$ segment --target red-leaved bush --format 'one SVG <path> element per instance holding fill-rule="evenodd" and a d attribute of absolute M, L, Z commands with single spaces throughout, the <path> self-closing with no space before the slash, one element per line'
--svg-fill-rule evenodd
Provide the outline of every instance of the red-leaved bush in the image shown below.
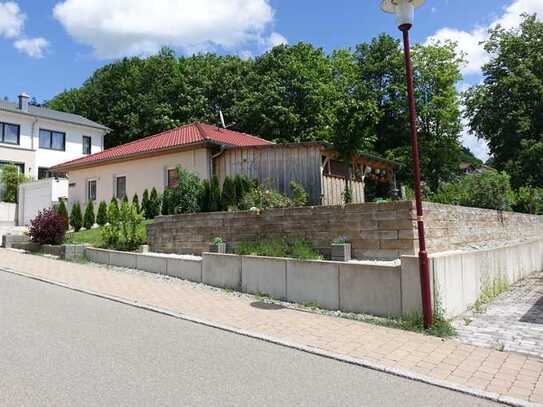
<path fill-rule="evenodd" d="M 41 244 L 59 244 L 64 241 L 65 233 L 65 219 L 53 209 L 46 209 L 39 212 L 35 219 L 31 220 L 31 225 L 29 229 L 29 236 L 33 242 Z"/>

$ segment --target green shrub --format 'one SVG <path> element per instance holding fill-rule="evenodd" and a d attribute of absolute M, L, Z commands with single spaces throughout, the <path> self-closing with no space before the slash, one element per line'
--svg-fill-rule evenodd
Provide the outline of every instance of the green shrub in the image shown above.
<path fill-rule="evenodd" d="M 303 240 L 292 240 L 292 241 L 276 239 L 271 240 L 249 241 L 240 242 L 235 251 L 238 255 L 266 256 L 269 257 L 282 257 L 309 260 L 319 260 L 323 258 L 314 248 L 310 242 Z"/>
<path fill-rule="evenodd" d="M 89 201 L 85 209 L 85 211 L 83 221 L 83 225 L 87 230 L 91 229 L 95 222 L 95 216 L 93 202 Z"/>
<path fill-rule="evenodd" d="M 126 203 L 130 202 L 128 200 L 128 196 L 125 194 L 122 199 L 122 203 Z"/>
<path fill-rule="evenodd" d="M 171 189 L 171 193 L 169 193 L 168 199 L 172 201 L 168 203 L 168 209 L 171 213 L 175 213 L 179 214 L 184 213 L 194 213 L 200 211 L 200 204 L 199 200 L 201 192 L 201 187 L 200 180 L 197 175 L 188 171 L 181 167 L 177 167 L 177 183 L 175 188 Z"/>
<path fill-rule="evenodd" d="M 160 214 L 161 200 L 157 191 L 155 187 L 153 187 L 150 194 L 149 201 L 149 208 L 150 212 L 149 219 L 153 219 Z"/>
<path fill-rule="evenodd" d="M 146 219 L 150 219 L 150 215 L 151 211 L 150 206 L 149 193 L 147 189 L 145 189 L 143 193 L 142 198 L 141 211 L 143 212 L 144 216 Z"/>
<path fill-rule="evenodd" d="M 198 197 L 198 204 L 201 212 L 210 212 L 210 205 L 211 187 L 210 182 L 207 180 L 203 180 L 200 187 L 200 191 Z"/>
<path fill-rule="evenodd" d="M 306 206 L 308 201 L 309 196 L 305 190 L 302 185 L 295 181 L 290 181 L 289 186 L 290 189 L 292 194 L 292 201 L 294 206 L 299 207 Z"/>
<path fill-rule="evenodd" d="M 352 203 L 353 198 L 352 197 L 352 192 L 350 187 L 349 182 L 346 182 L 345 189 L 342 195 L 343 196 L 343 200 L 345 204 L 349 204 Z"/>
<path fill-rule="evenodd" d="M 214 175 L 211 180 L 210 187 L 209 204 L 208 202 L 209 208 L 209 212 L 216 212 L 222 210 L 221 203 L 221 194 L 220 185 L 218 177 Z"/>
<path fill-rule="evenodd" d="M 117 198 L 113 197 L 110 202 L 107 209 L 108 222 L 112 223 L 112 219 L 114 220 L 118 218 L 119 214 L 119 208 Z"/>
<path fill-rule="evenodd" d="M 110 220 L 109 224 L 103 227 L 101 231 L 103 243 L 106 247 L 121 250 L 134 250 L 144 242 L 144 237 L 143 214 L 139 212 L 135 206 L 127 202 L 123 202 L 120 208 L 116 209 L 111 205 L 107 210 L 112 209 L 112 213 L 108 213 Z"/>
<path fill-rule="evenodd" d="M 293 202 L 286 196 L 275 190 L 266 188 L 262 185 L 256 185 L 252 190 L 245 194 L 239 205 L 240 209 L 248 210 L 252 208 L 264 209 L 271 208 L 281 208 L 294 206 Z"/>
<path fill-rule="evenodd" d="M 542 215 L 543 213 L 543 188 L 521 187 L 516 194 L 516 198 L 515 203 L 513 207 L 515 211 L 520 212 L 531 214 Z"/>
<path fill-rule="evenodd" d="M 59 216 L 61 216 L 64 221 L 66 231 L 69 227 L 69 217 L 67 209 L 63 199 L 60 199 L 59 205 L 57 206 L 56 211 Z"/>
<path fill-rule="evenodd" d="M 137 193 L 135 194 L 134 195 L 132 201 L 132 205 L 134 205 L 134 206 L 137 210 L 139 212 L 141 211 L 139 203 L 139 198 Z"/>
<path fill-rule="evenodd" d="M 240 202 L 241 202 L 245 195 L 251 191 L 252 187 L 250 180 L 245 176 L 243 175 L 236 175 L 234 179 L 235 188 L 236 192 L 236 202 L 238 206 Z"/>
<path fill-rule="evenodd" d="M 70 224 L 75 231 L 78 232 L 82 227 L 82 216 L 81 207 L 79 203 L 80 202 L 76 202 L 72 207 L 70 215 Z"/>
<path fill-rule="evenodd" d="M 515 200 L 515 196 L 511 188 L 510 177 L 504 172 L 496 172 L 493 171 L 480 174 L 473 174 L 467 175 L 454 182 L 442 184 L 436 193 L 430 195 L 430 199 L 434 202 L 472 207 L 501 210 L 511 210 Z"/>
<path fill-rule="evenodd" d="M 101 201 L 99 205 L 96 217 L 96 222 L 99 226 L 103 226 L 108 223 L 107 210 L 107 205 L 105 201 Z"/>
<path fill-rule="evenodd" d="M 237 198 L 236 186 L 235 182 L 233 178 L 227 176 L 224 181 L 221 196 L 221 207 L 225 210 L 232 208 L 236 208 L 239 202 Z"/>
<path fill-rule="evenodd" d="M 175 210 L 174 199 L 174 193 L 173 189 L 169 188 L 167 188 L 164 192 L 162 196 L 161 213 L 163 215 L 170 215 L 174 214 Z"/>
<path fill-rule="evenodd" d="M 18 188 L 20 183 L 27 181 L 30 177 L 26 177 L 21 173 L 18 166 L 12 164 L 8 164 L 1 167 L 0 172 L 0 181 L 4 188 L 4 192 L 2 197 L 0 197 L 4 202 L 17 203 L 18 197 Z"/>

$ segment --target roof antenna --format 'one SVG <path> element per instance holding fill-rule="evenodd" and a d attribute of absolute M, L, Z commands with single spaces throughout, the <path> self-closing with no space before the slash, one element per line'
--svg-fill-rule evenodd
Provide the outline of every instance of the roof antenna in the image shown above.
<path fill-rule="evenodd" d="M 222 110 L 219 105 L 217 107 L 219 114 L 220 120 L 221 126 L 222 124 L 222 129 L 227 129 L 236 125 L 236 122 L 230 123 L 232 124 L 226 125 L 226 124 Z M 221 127 L 218 127 L 219 131 L 221 128 Z"/>

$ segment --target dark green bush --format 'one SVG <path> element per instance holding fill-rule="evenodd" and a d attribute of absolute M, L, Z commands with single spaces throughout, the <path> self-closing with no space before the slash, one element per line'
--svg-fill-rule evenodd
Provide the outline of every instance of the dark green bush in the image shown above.
<path fill-rule="evenodd" d="M 244 196 L 239 205 L 240 209 L 247 210 L 254 208 L 260 209 L 275 208 L 282 208 L 294 206 L 293 201 L 286 196 L 277 191 L 259 184 L 257 185 Z"/>
<path fill-rule="evenodd" d="M 79 203 L 80 202 L 76 202 L 72 207 L 70 215 L 70 224 L 77 233 L 82 227 L 82 214 L 81 207 Z"/>
<path fill-rule="evenodd" d="M 430 195 L 431 201 L 440 203 L 499 210 L 511 210 L 515 202 L 515 195 L 511 189 L 510 178 L 505 172 L 497 172 L 491 171 L 480 174 L 473 174 L 467 175 L 454 182 L 442 184 L 436 193 Z"/>
<path fill-rule="evenodd" d="M 111 222 L 113 218 L 114 219 L 118 218 L 119 214 L 119 208 L 117 198 L 113 197 L 110 202 L 107 209 L 108 222 L 112 223 Z"/>
<path fill-rule="evenodd" d="M 171 215 L 175 213 L 174 197 L 174 193 L 173 189 L 169 188 L 167 188 L 164 192 L 162 196 L 161 213 L 163 215 Z"/>
<path fill-rule="evenodd" d="M 153 219 L 160 214 L 161 203 L 161 199 L 155 187 L 153 187 L 151 191 L 149 199 L 150 213 L 150 219 Z"/>
<path fill-rule="evenodd" d="M 302 185 L 295 181 L 290 181 L 289 186 L 292 196 L 292 201 L 294 206 L 299 207 L 306 206 L 308 201 L 309 196 L 305 190 Z"/>
<path fill-rule="evenodd" d="M 143 193 L 142 198 L 141 210 L 143 214 L 146 219 L 151 219 L 150 216 L 151 211 L 152 213 L 152 208 L 151 210 L 150 205 L 149 193 L 147 189 L 145 189 Z"/>
<path fill-rule="evenodd" d="M 60 199 L 59 205 L 56 207 L 56 211 L 58 215 L 62 217 L 63 220 L 64 218 L 65 229 L 67 230 L 69 227 L 69 217 L 67 209 L 63 199 Z"/>
<path fill-rule="evenodd" d="M 216 212 L 222 210 L 221 201 L 221 192 L 220 185 L 218 177 L 214 175 L 211 180 L 210 186 L 209 207 L 209 212 Z"/>
<path fill-rule="evenodd" d="M 139 213 L 140 211 L 139 198 L 137 193 L 135 194 L 134 195 L 132 201 L 132 205 L 134 205 L 134 206 Z"/>
<path fill-rule="evenodd" d="M 198 201 L 199 207 L 201 212 L 210 212 L 210 205 L 211 187 L 210 182 L 206 179 L 207 180 L 203 180 L 200 187 L 200 191 L 198 197 Z"/>
<path fill-rule="evenodd" d="M 224 181 L 222 190 L 221 199 L 221 205 L 224 210 L 227 210 L 231 208 L 236 208 L 239 202 L 237 198 L 236 186 L 235 182 L 233 178 L 227 176 Z"/>
<path fill-rule="evenodd" d="M 83 220 L 83 225 L 85 229 L 90 230 L 94 224 L 95 222 L 95 216 L 93 202 L 89 201 L 86 207 Z"/>
<path fill-rule="evenodd" d="M 134 250 L 144 242 L 144 236 L 143 215 L 139 212 L 135 206 L 127 202 L 123 202 L 120 209 L 116 210 L 110 205 L 113 211 L 110 215 L 110 223 L 101 229 L 102 239 L 106 247 L 121 250 Z"/>
<path fill-rule="evenodd" d="M 236 201 L 238 205 L 242 200 L 245 195 L 252 189 L 252 186 L 250 181 L 246 176 L 242 175 L 237 175 L 234 177 L 234 181 L 236 193 Z"/>
<path fill-rule="evenodd" d="M 105 201 L 101 201 L 99 205 L 96 217 L 96 222 L 99 226 L 103 226 L 108 223 L 107 209 L 107 205 Z"/>
<path fill-rule="evenodd" d="M 177 167 L 177 182 L 176 187 L 171 190 L 167 199 L 171 201 L 168 204 L 168 210 L 172 213 L 192 213 L 199 212 L 201 207 L 199 200 L 201 193 L 201 188 L 200 180 L 197 175 L 188 171 L 181 167 Z"/>

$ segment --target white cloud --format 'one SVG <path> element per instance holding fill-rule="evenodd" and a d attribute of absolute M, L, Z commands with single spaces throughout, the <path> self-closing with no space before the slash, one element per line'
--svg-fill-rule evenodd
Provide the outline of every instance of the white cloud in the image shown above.
<path fill-rule="evenodd" d="M 478 26 L 468 31 L 461 30 L 454 28 L 443 28 L 438 31 L 427 39 L 426 43 L 430 43 L 436 41 L 452 40 L 458 43 L 458 49 L 466 54 L 467 63 L 463 68 L 463 73 L 467 75 L 474 74 L 476 75 L 481 73 L 481 67 L 489 61 L 489 56 L 483 48 L 481 42 L 485 41 L 488 37 L 488 30 L 499 25 L 508 29 L 518 27 L 521 21 L 521 16 L 523 13 L 532 14 L 537 14 L 539 20 L 543 18 L 543 0 L 513 0 L 510 5 L 503 9 L 503 13 L 489 24 L 485 26 Z"/>
<path fill-rule="evenodd" d="M 17 37 L 21 34 L 23 29 L 24 23 L 26 17 L 21 11 L 18 5 L 14 2 L 6 2 L 4 3 L 0 3 L 0 36 L 8 38 L 13 38 Z"/>
<path fill-rule="evenodd" d="M 287 44 L 288 44 L 288 40 L 282 35 L 276 32 L 272 32 L 268 38 L 267 39 L 267 48 L 270 49 L 280 45 Z"/>
<path fill-rule="evenodd" d="M 41 37 L 33 38 L 27 38 L 24 34 L 24 27 L 26 16 L 21 10 L 17 3 L 10 1 L 6 2 L 0 3 L 0 36 L 14 41 L 13 44 L 16 49 L 33 58 L 42 58 L 49 43 L 46 39 Z"/>
<path fill-rule="evenodd" d="M 161 46 L 170 46 L 181 49 L 186 52 L 203 51 L 220 47 L 227 49 L 234 49 L 248 45 L 267 43 L 271 38 L 266 36 L 273 22 L 274 12 L 268 0 L 153 0 L 64 0 L 55 5 L 53 13 L 72 37 L 76 40 L 92 47 L 99 58 L 110 58 L 128 55 L 147 54 L 157 51 Z M 280 34 L 272 35 L 273 39 L 277 39 Z"/>
<path fill-rule="evenodd" d="M 44 52 L 49 45 L 49 43 L 46 39 L 41 37 L 35 38 L 22 38 L 15 41 L 14 44 L 15 48 L 21 52 L 33 58 L 41 58 L 44 56 Z"/>
<path fill-rule="evenodd" d="M 461 140 L 463 145 L 471 150 L 472 153 L 478 158 L 485 162 L 489 159 L 490 155 L 490 151 L 488 146 L 486 142 L 478 138 L 474 135 L 469 133 L 466 127 L 462 134 Z"/>

